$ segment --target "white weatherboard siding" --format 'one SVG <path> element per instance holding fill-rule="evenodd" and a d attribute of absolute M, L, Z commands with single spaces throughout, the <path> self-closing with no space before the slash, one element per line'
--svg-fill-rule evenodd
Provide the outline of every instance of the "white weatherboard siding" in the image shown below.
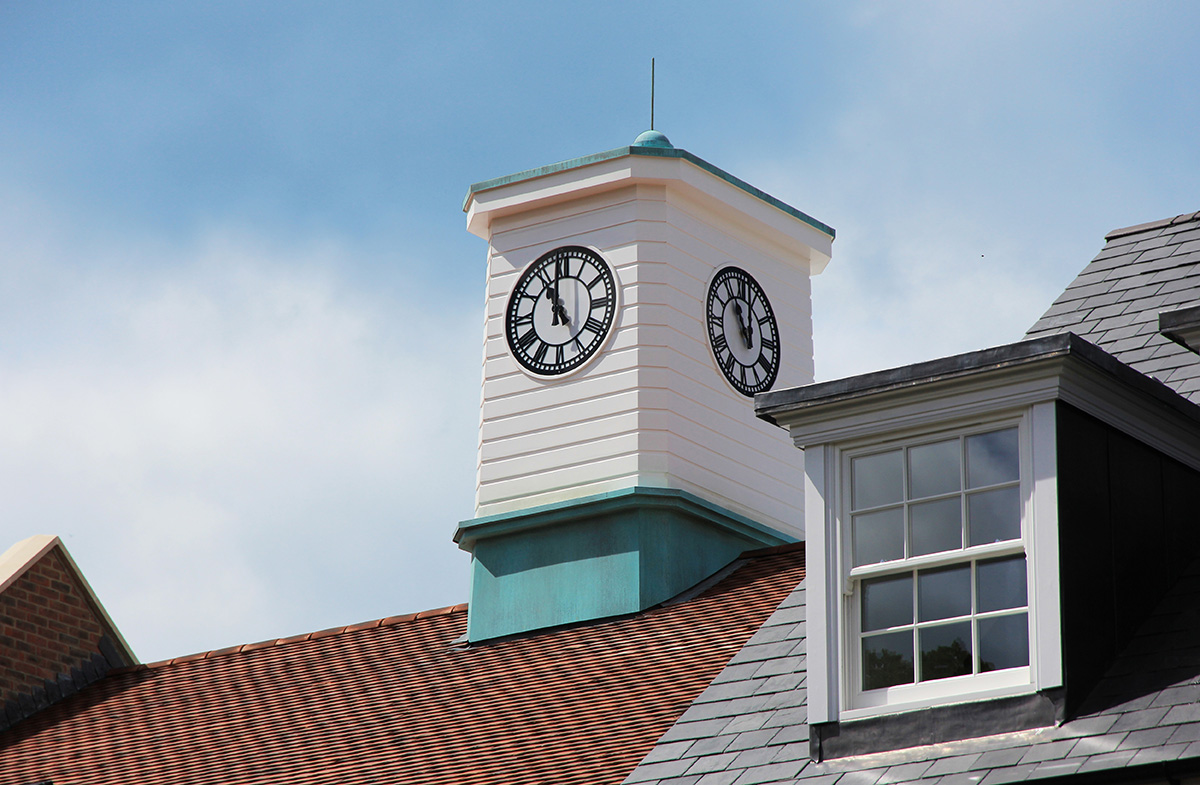
<path fill-rule="evenodd" d="M 472 195 L 468 208 L 470 229 L 490 241 L 476 515 L 482 517 L 639 485 L 683 490 L 797 537 L 802 534 L 803 484 L 802 457 L 783 430 L 755 418 L 752 401 L 727 385 L 712 357 L 704 319 L 708 284 L 717 269 L 732 264 L 750 272 L 767 293 L 779 324 L 782 358 L 777 387 L 810 383 L 813 375 L 809 271 L 828 257 L 829 237 L 685 160 L 630 156 L 495 187 Z M 563 378 L 542 379 L 524 373 L 511 357 L 504 335 L 504 316 L 510 291 L 524 267 L 544 253 L 565 244 L 596 249 L 613 268 L 619 291 L 619 307 L 610 340 L 594 360 Z"/>

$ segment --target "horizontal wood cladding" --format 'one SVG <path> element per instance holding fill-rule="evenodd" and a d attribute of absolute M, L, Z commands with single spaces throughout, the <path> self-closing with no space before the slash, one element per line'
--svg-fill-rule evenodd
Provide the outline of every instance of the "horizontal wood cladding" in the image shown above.
<path fill-rule="evenodd" d="M 1200 553 L 1200 474 L 1071 406 L 1057 403 L 1058 441 L 1058 479 L 1064 660 L 1069 714 L 1074 712 L 1166 592 Z"/>
<path fill-rule="evenodd" d="M 708 343 L 705 308 L 710 280 L 719 268 L 732 264 L 747 270 L 765 288 L 780 329 L 781 359 L 777 387 L 809 383 L 813 375 L 809 258 L 780 243 L 745 218 L 725 213 L 670 186 L 645 182 L 498 217 L 491 223 L 476 515 L 488 515 L 548 501 L 558 501 L 625 484 L 684 489 L 745 515 L 799 531 L 802 505 L 802 457 L 782 430 L 754 418 L 752 400 L 736 392 L 723 378 Z M 611 336 L 596 358 L 576 372 L 555 378 L 539 378 L 523 372 L 510 355 L 504 323 L 509 294 L 525 267 L 547 251 L 568 244 L 595 248 L 613 268 L 620 300 Z"/>

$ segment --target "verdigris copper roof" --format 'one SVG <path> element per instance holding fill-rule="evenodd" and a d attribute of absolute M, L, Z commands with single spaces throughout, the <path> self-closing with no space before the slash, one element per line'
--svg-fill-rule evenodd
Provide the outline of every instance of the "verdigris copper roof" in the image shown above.
<path fill-rule="evenodd" d="M 1159 333 L 1159 312 L 1171 312 L 1200 304 L 1200 213 L 1192 213 L 1110 232 L 1103 249 L 1063 292 L 1025 336 L 1031 338 L 1070 331 L 1086 339 L 1143 374 L 1158 379 L 1193 401 L 1200 401 L 1200 356 Z"/>
<path fill-rule="evenodd" d="M 353 785 L 371 783 L 589 783 L 619 783 L 804 576 L 803 546 L 786 546 L 743 557 L 704 590 L 639 614 L 468 646 L 460 642 L 467 622 L 465 605 L 190 656 L 113 673 L 0 734 L 0 785 L 52 782 L 56 785 L 175 785 L 201 783 Z"/>

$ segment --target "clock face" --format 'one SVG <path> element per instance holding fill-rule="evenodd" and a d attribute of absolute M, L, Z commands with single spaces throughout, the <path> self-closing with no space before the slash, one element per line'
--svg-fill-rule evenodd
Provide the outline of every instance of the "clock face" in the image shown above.
<path fill-rule="evenodd" d="M 717 272 L 709 286 L 706 309 L 709 342 L 718 366 L 725 377 L 737 391 L 748 397 L 770 389 L 776 379 L 780 365 L 780 349 L 777 323 L 768 299 L 756 280 L 748 272 L 729 265 Z"/>
<path fill-rule="evenodd" d="M 612 269 L 598 254 L 584 247 L 566 246 L 551 251 L 530 264 L 521 275 L 510 296 L 505 317 L 505 334 L 512 354 L 519 364 L 534 374 L 552 376 L 563 374 L 581 366 L 601 348 L 613 324 L 617 307 L 617 290 Z"/>

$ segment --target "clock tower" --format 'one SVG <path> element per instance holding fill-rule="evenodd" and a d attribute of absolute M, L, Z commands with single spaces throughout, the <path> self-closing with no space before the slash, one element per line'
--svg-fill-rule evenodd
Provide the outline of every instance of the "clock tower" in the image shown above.
<path fill-rule="evenodd" d="M 626 147 L 475 184 L 464 202 L 469 230 L 489 243 L 476 517 L 460 524 L 454 540 L 473 555 L 468 636 L 475 640 L 636 611 L 662 602 L 709 576 L 747 549 L 802 539 L 803 470 L 786 433 L 754 417 L 752 395 L 771 388 L 813 381 L 810 277 L 830 260 L 833 229 L 648 131 Z"/>

